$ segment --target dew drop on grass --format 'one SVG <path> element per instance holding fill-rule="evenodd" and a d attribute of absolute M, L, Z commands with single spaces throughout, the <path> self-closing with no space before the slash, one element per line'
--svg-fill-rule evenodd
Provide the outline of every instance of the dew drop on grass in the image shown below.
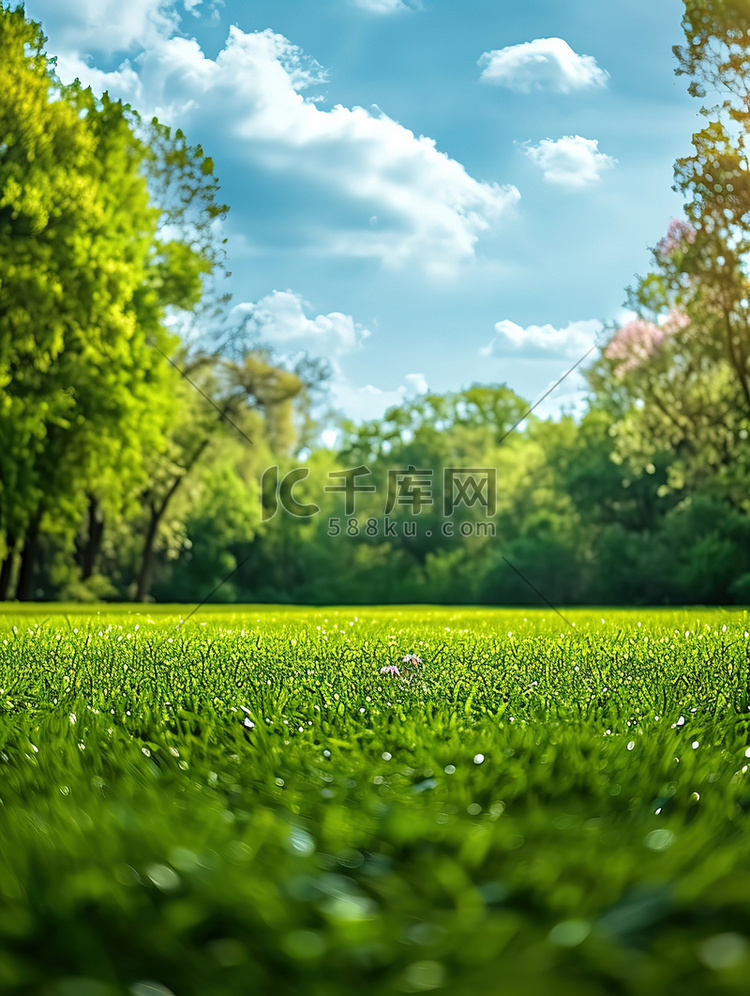
<path fill-rule="evenodd" d="M 645 845 L 650 849 L 656 851 L 664 850 L 671 846 L 675 838 L 675 834 L 671 831 L 667 829 L 656 829 L 647 834 L 644 840 Z"/>
<path fill-rule="evenodd" d="M 130 996 L 175 996 L 171 990 L 157 982 L 149 981 L 142 981 L 134 984 L 130 987 L 129 992 Z"/>
<path fill-rule="evenodd" d="M 315 849 L 315 842 L 311 835 L 301 828 L 297 827 L 293 827 L 290 831 L 289 836 L 289 846 L 290 850 L 308 856 L 314 853 Z"/>
<path fill-rule="evenodd" d="M 573 919 L 559 922 L 550 932 L 548 936 L 549 941 L 557 946 L 570 948 L 575 947 L 582 943 L 590 933 L 591 927 L 587 921 L 578 919 Z"/>
<path fill-rule="evenodd" d="M 723 970 L 730 969 L 747 959 L 750 952 L 750 946 L 745 938 L 735 933 L 725 933 L 715 935 L 699 943 L 697 947 L 697 952 L 700 959 L 707 967 L 713 970 Z"/>
<path fill-rule="evenodd" d="M 474 756 L 473 761 L 474 763 L 478 765 L 483 763 L 485 759 L 484 755 L 480 753 L 479 753 Z"/>
<path fill-rule="evenodd" d="M 431 961 L 421 961 L 413 963 L 406 968 L 402 978 L 401 991 L 412 992 L 420 992 L 441 988 L 445 981 L 445 969 L 439 962 Z"/>
<path fill-rule="evenodd" d="M 171 868 L 163 864 L 156 863 L 148 866 L 146 870 L 147 877 L 160 891 L 169 892 L 176 891 L 181 885 L 180 879 L 176 872 Z"/>
<path fill-rule="evenodd" d="M 322 934 L 316 931 L 308 930 L 298 930 L 288 933 L 282 940 L 282 946 L 287 955 L 299 961 L 307 961 L 319 958 L 325 952 L 326 943 Z"/>

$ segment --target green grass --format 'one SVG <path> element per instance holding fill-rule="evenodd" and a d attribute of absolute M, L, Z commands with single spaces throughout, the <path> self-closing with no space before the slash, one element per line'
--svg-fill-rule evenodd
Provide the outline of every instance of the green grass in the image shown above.
<path fill-rule="evenodd" d="M 746 993 L 750 968 L 749 613 L 742 611 L 565 611 L 574 628 L 553 612 L 460 609 L 203 609 L 180 628 L 181 607 L 93 609 L 38 607 L 0 611 L 0 992 L 38 996 L 214 996 L 256 994 L 329 996 L 426 992 L 458 994 L 595 994 Z M 379 671 L 409 652 L 424 662 L 406 681 Z"/>

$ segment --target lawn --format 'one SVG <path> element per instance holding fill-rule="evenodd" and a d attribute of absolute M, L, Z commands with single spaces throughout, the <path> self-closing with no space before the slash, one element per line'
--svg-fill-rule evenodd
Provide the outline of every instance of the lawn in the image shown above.
<path fill-rule="evenodd" d="M 181 624 L 185 608 L 35 606 L 0 610 L 0 992 L 36 996 L 217 996 L 252 994 L 332 996 L 431 992 L 457 994 L 604 994 L 746 993 L 750 961 L 749 613 L 723 610 L 544 610 L 205 607 Z"/>

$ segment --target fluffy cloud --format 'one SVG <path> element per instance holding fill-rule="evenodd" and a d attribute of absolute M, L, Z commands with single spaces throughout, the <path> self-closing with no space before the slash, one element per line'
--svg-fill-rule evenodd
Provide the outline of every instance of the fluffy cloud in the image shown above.
<path fill-rule="evenodd" d="M 297 294 L 289 290 L 283 292 L 275 291 L 254 303 L 243 303 L 235 306 L 230 314 L 230 321 L 237 324 L 244 323 L 250 332 L 272 347 L 279 353 L 286 354 L 304 351 L 313 356 L 327 359 L 334 362 L 340 357 L 358 349 L 370 334 L 369 330 L 354 321 L 351 316 L 336 312 L 311 318 L 304 313 L 310 306 Z"/>
<path fill-rule="evenodd" d="M 538 400 L 533 404 L 533 414 L 540 418 L 558 418 L 562 412 L 580 417 L 587 411 L 590 394 L 585 380 L 577 369 L 566 378 L 562 384 L 558 384 L 557 379 L 550 381 L 544 390 L 540 392 Z"/>
<path fill-rule="evenodd" d="M 405 383 L 405 397 L 410 398 L 426 393 L 428 390 L 428 384 L 426 379 L 422 373 L 411 373 L 406 375 L 404 379 Z"/>
<path fill-rule="evenodd" d="M 548 324 L 542 326 L 532 325 L 525 328 L 509 320 L 502 320 L 495 324 L 495 338 L 487 345 L 480 349 L 480 355 L 507 358 L 540 359 L 557 359 L 575 362 L 579 360 L 595 345 L 602 330 L 602 323 L 596 320 L 586 320 L 570 323 L 564 328 L 558 329 Z"/>
<path fill-rule="evenodd" d="M 587 408 L 588 387 L 579 367 L 597 345 L 604 330 L 601 322 L 596 320 L 584 320 L 570 323 L 560 330 L 549 324 L 523 327 L 509 320 L 495 323 L 495 336 L 491 342 L 479 350 L 480 356 L 501 359 L 505 361 L 518 360 L 535 361 L 526 369 L 538 371 L 522 394 L 531 399 L 534 413 L 541 418 L 556 417 L 563 411 L 579 415 Z"/>
<path fill-rule="evenodd" d="M 382 14 L 386 14 L 413 9 L 418 9 L 422 6 L 419 0 L 352 0 L 354 6 L 375 13 Z"/>
<path fill-rule="evenodd" d="M 403 383 L 394 389 L 384 390 L 370 384 L 363 387 L 356 387 L 343 378 L 333 383 L 332 392 L 335 406 L 355 421 L 379 418 L 390 408 L 401 404 L 405 401 L 413 398 L 427 390 L 427 382 L 421 373 L 406 374 Z"/>
<path fill-rule="evenodd" d="M 556 140 L 544 138 L 537 146 L 527 145 L 523 146 L 523 151 L 541 167 L 546 181 L 571 188 L 580 188 L 599 181 L 603 172 L 616 164 L 617 160 L 599 151 L 597 140 L 584 138 L 578 135 L 564 137 Z"/>
<path fill-rule="evenodd" d="M 66 82 L 78 78 L 97 93 L 107 91 L 113 96 L 132 102 L 141 92 L 141 84 L 139 75 L 128 60 L 124 61 L 117 70 L 111 71 L 100 70 L 78 55 L 64 53 L 59 55 L 57 65 L 60 78 Z"/>
<path fill-rule="evenodd" d="M 74 51 L 127 52 L 151 43 L 173 31 L 177 26 L 179 17 L 173 3 L 168 0 L 130 0 L 126 5 L 119 0 L 76 0 L 76 4 L 61 4 L 59 0 L 32 0 L 27 5 L 30 15 L 43 22 L 45 29 L 59 49 Z"/>
<path fill-rule="evenodd" d="M 229 318 L 233 324 L 245 323 L 249 333 L 271 347 L 278 356 L 289 358 L 303 352 L 328 361 L 331 375 L 330 388 L 332 406 L 355 420 L 380 417 L 388 408 L 427 391 L 427 381 L 422 373 L 410 373 L 405 376 L 402 384 L 393 389 L 385 390 L 372 385 L 356 386 L 345 372 L 345 357 L 360 350 L 371 332 L 350 316 L 336 312 L 309 318 L 310 305 L 298 294 L 288 290 L 283 292 L 275 291 L 254 303 L 243 303 L 233 308 Z"/>
<path fill-rule="evenodd" d="M 592 56 L 579 55 L 561 38 L 553 37 L 536 39 L 532 41 L 486 52 L 479 58 L 478 65 L 483 68 L 481 79 L 486 82 L 500 85 L 524 93 L 534 90 L 550 90 L 565 94 L 588 87 L 604 87 L 609 77 L 608 73 L 599 67 Z"/>
<path fill-rule="evenodd" d="M 217 173 L 245 172 L 244 183 L 276 193 L 283 183 L 287 202 L 293 200 L 296 209 L 287 222 L 295 247 L 305 246 L 313 254 L 375 259 L 390 268 L 416 267 L 439 276 L 454 272 L 458 264 L 474 256 L 476 243 L 520 197 L 517 188 L 476 181 L 459 162 L 438 151 L 433 139 L 417 135 L 379 111 L 338 105 L 326 110 L 305 93 L 327 81 L 323 69 L 282 36 L 270 31 L 246 33 L 232 26 L 225 46 L 214 60 L 207 58 L 195 40 L 165 35 L 152 39 L 136 60 L 109 74 L 90 68 L 77 56 L 59 58 L 62 78 L 78 75 L 84 81 L 131 102 L 145 115 L 156 114 L 168 124 L 178 124 L 194 140 L 216 151 Z M 263 210 L 263 193 L 254 203 L 248 199 L 243 227 L 263 239 L 257 213 Z M 279 238 L 277 220 L 268 238 Z"/>

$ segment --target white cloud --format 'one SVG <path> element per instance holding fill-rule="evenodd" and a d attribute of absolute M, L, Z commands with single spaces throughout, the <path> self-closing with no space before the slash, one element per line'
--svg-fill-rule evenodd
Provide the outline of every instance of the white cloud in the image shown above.
<path fill-rule="evenodd" d="M 26 6 L 30 16 L 42 22 L 46 33 L 51 37 L 57 52 L 74 53 L 124 53 L 147 47 L 157 39 L 167 37 L 174 33 L 184 15 L 190 15 L 194 18 L 209 16 L 215 20 L 225 0 L 128 0 L 127 4 L 119 0 L 77 0 L 66 3 L 59 0 L 27 0 Z"/>
<path fill-rule="evenodd" d="M 479 350 L 480 357 L 492 357 L 508 364 L 512 361 L 528 361 L 525 368 L 528 372 L 522 395 L 529 399 L 535 415 L 541 418 L 558 417 L 563 411 L 580 417 L 586 409 L 589 389 L 581 370 L 593 359 L 592 348 L 597 345 L 604 328 L 602 322 L 595 320 L 574 321 L 559 329 L 549 324 L 523 327 L 509 320 L 495 323 L 495 336 L 491 342 Z"/>
<path fill-rule="evenodd" d="M 602 172 L 614 166 L 618 160 L 598 151 L 598 140 L 584 138 L 578 135 L 564 137 L 556 140 L 544 138 L 537 146 L 527 145 L 523 146 L 523 151 L 541 167 L 546 181 L 571 188 L 581 188 L 601 180 Z"/>
<path fill-rule="evenodd" d="M 333 384 L 332 390 L 334 405 L 354 421 L 368 420 L 382 417 L 388 408 L 400 405 L 427 389 L 426 380 L 420 372 L 405 375 L 404 383 L 394 389 L 384 390 L 369 384 L 363 387 L 356 387 L 343 378 Z"/>
<path fill-rule="evenodd" d="M 420 373 L 410 373 L 405 376 L 405 397 L 411 398 L 428 392 L 428 384 L 424 375 Z"/>
<path fill-rule="evenodd" d="M 386 14 L 418 8 L 420 5 L 418 0 L 410 2 L 405 2 L 405 0 L 352 0 L 354 6 L 367 11 L 379 14 Z"/>
<path fill-rule="evenodd" d="M 556 37 L 536 39 L 532 41 L 486 52 L 478 59 L 478 65 L 483 68 L 481 80 L 506 87 L 524 93 L 534 90 L 550 90 L 565 94 L 588 87 L 604 87 L 609 77 L 608 73 L 599 67 L 593 57 L 576 53 L 565 40 Z"/>
<path fill-rule="evenodd" d="M 275 291 L 254 303 L 243 303 L 234 307 L 230 314 L 230 321 L 234 323 L 245 322 L 259 338 L 280 353 L 286 354 L 306 351 L 312 356 L 324 358 L 333 361 L 360 348 L 370 332 L 348 315 L 336 312 L 308 319 L 305 312 L 310 306 L 297 294 L 289 290 L 283 292 Z"/>
<path fill-rule="evenodd" d="M 480 349 L 480 355 L 508 358 L 541 359 L 541 358 L 567 360 L 575 362 L 585 355 L 596 342 L 599 334 L 602 330 L 602 323 L 596 320 L 586 320 L 569 323 L 565 328 L 558 329 L 548 324 L 542 326 L 532 325 L 525 328 L 509 320 L 501 320 L 494 325 L 496 337 L 487 345 Z"/>
<path fill-rule="evenodd" d="M 219 176 L 226 166 L 253 172 L 270 183 L 288 183 L 299 201 L 298 214 L 285 221 L 293 230 L 295 247 L 307 245 L 314 254 L 375 259 L 390 268 L 416 267 L 441 276 L 455 272 L 457 265 L 474 257 L 476 243 L 520 197 L 516 187 L 480 182 L 469 175 L 461 163 L 438 151 L 432 138 L 417 135 L 379 111 L 338 105 L 326 111 L 301 92 L 325 82 L 325 71 L 285 38 L 269 30 L 248 34 L 232 26 L 225 46 L 214 61 L 206 57 L 196 40 L 163 36 L 151 39 L 136 61 L 107 74 L 90 68 L 77 56 L 59 59 L 62 78 L 78 75 L 84 81 L 131 102 L 145 115 L 157 114 L 165 123 L 179 125 L 194 140 L 231 158 L 223 163 L 215 151 Z M 246 218 L 243 228 L 257 232 L 259 227 Z M 263 210 L 248 201 L 246 211 Z"/>
<path fill-rule="evenodd" d="M 387 409 L 427 391 L 427 381 L 422 373 L 406 373 L 402 384 L 393 389 L 384 390 L 373 385 L 356 386 L 344 370 L 344 357 L 360 350 L 371 332 L 348 315 L 336 312 L 311 318 L 307 314 L 311 306 L 293 291 L 274 291 L 254 303 L 245 303 L 235 306 L 230 313 L 232 323 L 247 322 L 250 332 L 256 333 L 260 341 L 272 347 L 278 357 L 288 359 L 303 352 L 328 361 L 331 375 L 329 386 L 332 406 L 356 421 L 380 417 Z"/>
<path fill-rule="evenodd" d="M 169 34 L 176 28 L 179 18 L 172 0 L 130 0 L 125 4 L 120 0 L 78 0 L 74 3 L 61 4 L 59 0 L 31 0 L 26 4 L 30 16 L 43 22 L 45 33 L 50 35 L 58 52 L 130 52 Z"/>
<path fill-rule="evenodd" d="M 580 372 L 577 370 L 572 373 L 557 387 L 557 379 L 550 381 L 544 389 L 539 392 L 540 401 L 534 405 L 533 410 L 534 415 L 543 419 L 551 417 L 558 418 L 563 413 L 570 414 L 578 418 L 584 415 L 588 407 L 588 401 L 590 394 L 587 384 Z"/>
<path fill-rule="evenodd" d="M 191 15 L 195 18 L 205 18 L 208 14 L 210 21 L 215 22 L 219 21 L 220 17 L 220 8 L 224 8 L 225 0 L 182 0 L 182 4 L 186 13 Z"/>
<path fill-rule="evenodd" d="M 108 91 L 112 95 L 135 104 L 141 92 L 140 76 L 127 59 L 116 70 L 107 72 L 90 65 L 86 60 L 77 55 L 63 53 L 58 56 L 57 68 L 61 79 L 68 81 L 78 78 L 97 93 Z"/>

